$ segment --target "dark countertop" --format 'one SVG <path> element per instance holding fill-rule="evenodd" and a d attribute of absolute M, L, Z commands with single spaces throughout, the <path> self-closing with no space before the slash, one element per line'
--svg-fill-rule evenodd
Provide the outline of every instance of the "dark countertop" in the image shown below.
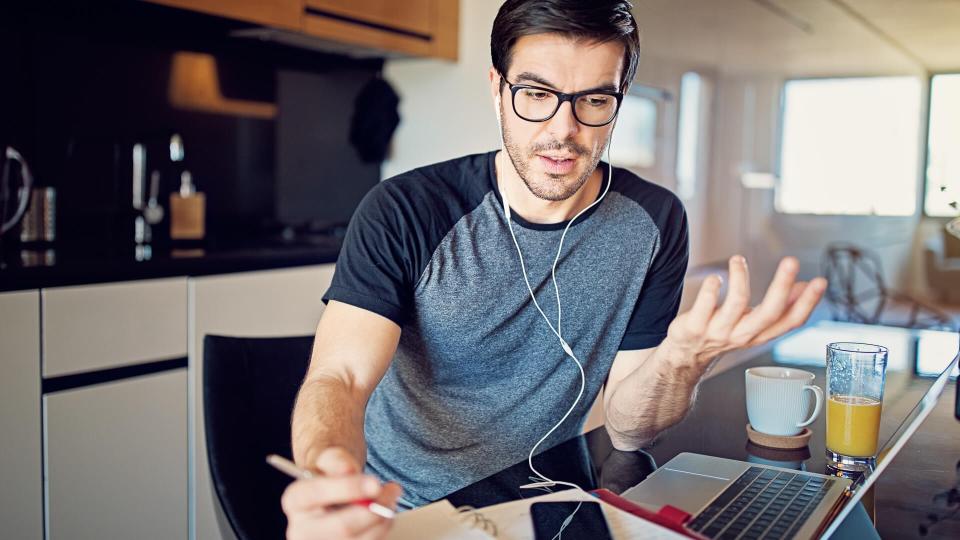
<path fill-rule="evenodd" d="M 269 238 L 213 244 L 209 243 L 201 248 L 136 250 L 134 246 L 125 249 L 105 248 L 86 250 L 72 250 L 56 249 L 48 250 L 26 249 L 8 250 L 0 255 L 0 291 L 9 291 L 179 276 L 197 276 L 334 263 L 339 253 L 341 239 L 333 236 L 314 236 L 290 241 L 274 238 Z"/>

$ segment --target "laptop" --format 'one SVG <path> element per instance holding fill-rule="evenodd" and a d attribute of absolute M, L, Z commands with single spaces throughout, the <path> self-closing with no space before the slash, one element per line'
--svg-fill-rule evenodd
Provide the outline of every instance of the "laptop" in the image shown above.
<path fill-rule="evenodd" d="M 686 526 L 709 538 L 750 539 L 829 538 L 837 529 L 935 407 L 953 370 L 960 361 L 959 353 L 942 372 L 880 451 L 872 471 L 865 473 L 854 482 L 845 478 L 689 453 L 681 453 L 659 468 L 641 483 L 623 493 L 623 497 L 643 505 L 663 506 L 668 504 L 688 512 L 693 516 Z"/>

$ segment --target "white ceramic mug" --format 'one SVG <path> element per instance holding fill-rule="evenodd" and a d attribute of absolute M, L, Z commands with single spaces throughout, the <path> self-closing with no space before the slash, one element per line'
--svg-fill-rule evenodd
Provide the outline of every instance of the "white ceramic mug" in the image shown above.
<path fill-rule="evenodd" d="M 822 411 L 824 399 L 823 389 L 811 384 L 816 376 L 812 373 L 792 368 L 782 367 L 756 367 L 745 370 L 747 416 L 754 431 L 776 436 L 793 436 L 799 434 L 803 428 L 813 423 Z M 814 412 L 808 417 L 811 393 L 815 398 Z"/>

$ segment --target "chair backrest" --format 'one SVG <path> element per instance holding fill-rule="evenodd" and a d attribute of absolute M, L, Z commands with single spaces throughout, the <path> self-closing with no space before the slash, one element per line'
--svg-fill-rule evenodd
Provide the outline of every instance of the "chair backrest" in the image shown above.
<path fill-rule="evenodd" d="M 877 324 L 883 312 L 887 298 L 887 289 L 884 282 L 882 265 L 878 256 L 874 253 L 850 244 L 842 243 L 835 243 L 828 246 L 823 257 L 823 274 L 828 280 L 829 285 L 825 295 L 834 313 L 834 319 L 867 324 Z"/>
<path fill-rule="evenodd" d="M 242 540 L 284 538 L 287 522 L 280 506 L 280 496 L 291 480 L 265 464 L 266 455 L 272 453 L 291 456 L 290 420 L 295 398 L 307 370 L 313 340 L 312 336 L 276 338 L 240 338 L 207 335 L 204 339 L 203 391 L 205 428 L 209 465 L 216 493 L 224 513 L 238 538 Z"/>

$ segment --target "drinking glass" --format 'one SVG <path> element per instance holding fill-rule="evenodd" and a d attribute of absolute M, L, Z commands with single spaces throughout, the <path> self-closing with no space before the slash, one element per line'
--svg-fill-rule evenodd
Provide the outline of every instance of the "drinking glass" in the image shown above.
<path fill-rule="evenodd" d="M 872 468 L 877 451 L 885 376 L 888 354 L 887 348 L 879 345 L 848 342 L 828 344 L 826 361 L 827 373 L 827 413 L 826 454 L 828 465 L 841 470 L 863 471 Z"/>

